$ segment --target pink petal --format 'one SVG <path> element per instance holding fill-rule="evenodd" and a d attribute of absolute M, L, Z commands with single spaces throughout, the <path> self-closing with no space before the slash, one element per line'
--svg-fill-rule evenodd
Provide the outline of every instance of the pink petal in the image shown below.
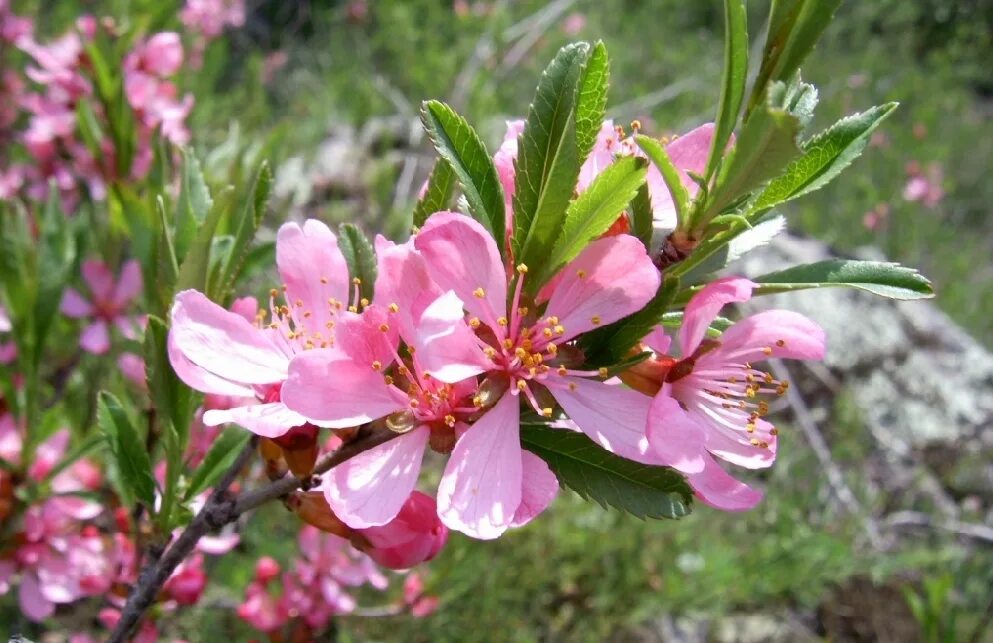
<path fill-rule="evenodd" d="M 252 397 L 256 394 L 251 386 L 236 383 L 218 376 L 190 361 L 179 349 L 176 343 L 174 333 L 170 332 L 167 339 L 167 346 L 170 363 L 178 378 L 195 390 L 205 393 L 238 397 Z"/>
<path fill-rule="evenodd" d="M 53 614 L 56 606 L 43 596 L 37 576 L 30 572 L 24 574 L 21 579 L 19 595 L 19 603 L 21 611 L 30 621 L 41 622 Z"/>
<path fill-rule="evenodd" d="M 216 535 L 207 535 L 201 538 L 196 547 L 198 551 L 212 555 L 222 555 L 227 553 L 234 549 L 240 542 L 240 534 L 233 532 L 229 533 L 223 533 Z"/>
<path fill-rule="evenodd" d="M 278 437 L 286 433 L 291 428 L 307 423 L 307 418 L 290 410 L 281 401 L 267 404 L 258 404 L 227 409 L 211 409 L 204 412 L 203 417 L 203 423 L 207 426 L 215 426 L 227 423 L 237 424 L 260 436 L 272 438 Z"/>
<path fill-rule="evenodd" d="M 242 317 L 250 323 L 254 323 L 259 309 L 258 302 L 255 297 L 245 296 L 234 300 L 229 307 L 232 312 Z"/>
<path fill-rule="evenodd" d="M 707 457 L 705 450 L 706 432 L 685 412 L 677 401 L 668 395 L 667 391 L 663 390 L 653 399 L 648 420 L 647 439 L 664 464 L 687 474 L 697 474 L 703 471 Z"/>
<path fill-rule="evenodd" d="M 467 216 L 452 212 L 443 212 L 432 215 L 415 238 L 415 246 L 424 256 L 431 278 L 445 290 L 453 290 L 469 312 L 491 325 L 495 325 L 497 318 L 505 314 L 507 303 L 507 278 L 496 243 L 482 225 Z M 475 293 L 484 295 L 479 298 Z"/>
<path fill-rule="evenodd" d="M 11 560 L 0 560 L 0 596 L 4 595 L 9 592 L 11 579 L 17 570 L 17 565 Z"/>
<path fill-rule="evenodd" d="M 336 515 L 350 527 L 360 529 L 387 524 L 396 517 L 413 490 L 420 472 L 422 457 L 430 435 L 430 429 L 424 425 L 364 452 L 336 466 L 325 476 L 323 488 L 329 504 Z"/>
<path fill-rule="evenodd" d="M 759 361 L 770 358 L 783 358 L 821 360 L 825 357 L 826 345 L 825 332 L 819 325 L 799 313 L 782 310 L 769 310 L 752 315 L 739 321 L 724 332 L 720 339 L 721 347 L 700 359 L 701 364 L 717 360 L 725 360 L 732 356 L 735 363 Z"/>
<path fill-rule="evenodd" d="M 512 229 L 513 199 L 516 189 L 515 181 L 516 174 L 515 163 L 518 152 L 518 138 L 523 131 L 525 124 L 524 120 L 507 121 L 507 129 L 502 144 L 495 154 L 493 159 L 503 190 L 505 198 L 506 219 L 508 231 Z"/>
<path fill-rule="evenodd" d="M 715 128 L 714 123 L 706 123 L 679 137 L 666 146 L 666 152 L 673 164 L 679 171 L 680 177 L 691 198 L 695 196 L 699 189 L 698 184 L 689 177 L 689 172 L 702 175 L 705 171 Z"/>
<path fill-rule="evenodd" d="M 755 423 L 756 427 L 754 433 L 747 433 L 742 426 L 739 433 L 726 428 L 712 428 L 706 432 L 706 447 L 713 455 L 730 463 L 750 469 L 768 468 L 774 463 L 777 456 L 778 438 L 769 431 L 774 427 L 768 422 L 758 418 Z M 768 446 L 764 448 L 750 444 L 752 438 L 765 442 Z M 695 413 L 701 412 L 698 408 Z"/>
<path fill-rule="evenodd" d="M 568 415 L 582 431 L 605 449 L 625 458 L 648 464 L 658 464 L 660 460 L 649 446 L 646 434 L 649 410 L 652 402 L 652 398 L 622 386 L 576 377 L 562 377 L 567 386 L 559 385 L 549 388 L 552 394 Z"/>
<path fill-rule="evenodd" d="M 655 295 L 661 278 L 641 242 L 629 235 L 620 235 L 597 240 L 588 245 L 577 258 L 560 271 L 565 274 L 552 293 L 545 316 L 557 316 L 566 332 L 555 341 L 563 342 L 596 327 L 614 322 L 641 309 Z"/>
<path fill-rule="evenodd" d="M 323 223 L 314 219 L 309 219 L 301 226 L 295 223 L 282 224 L 277 234 L 276 251 L 280 276 L 287 288 L 286 297 L 296 319 L 302 320 L 304 311 L 312 313 L 305 325 L 310 329 L 325 332 L 326 324 L 332 317 L 328 299 L 333 298 L 347 305 L 350 298 L 350 281 L 346 262 L 338 246 L 336 235 Z M 298 301 L 303 304 L 299 307 L 294 306 Z"/>
<path fill-rule="evenodd" d="M 583 192 L 604 169 L 613 163 L 615 156 L 621 149 L 617 131 L 613 121 L 608 119 L 602 123 L 597 139 L 592 150 L 580 169 L 576 188 L 577 192 Z"/>
<path fill-rule="evenodd" d="M 522 498 L 522 461 L 519 433 L 520 411 L 517 397 L 506 394 L 459 438 L 447 464 L 438 489 L 438 515 L 446 526 L 478 539 L 492 539 L 501 535 L 513 522 Z"/>
<path fill-rule="evenodd" d="M 103 506 L 99 503 L 79 497 L 67 496 L 52 498 L 49 502 L 62 513 L 71 518 L 81 521 L 90 520 L 98 516 L 103 510 Z"/>
<path fill-rule="evenodd" d="M 108 325 L 102 320 L 97 320 L 85 328 L 80 338 L 80 347 L 93 354 L 102 354 L 107 352 L 110 347 L 110 341 Z"/>
<path fill-rule="evenodd" d="M 188 290 L 177 294 L 172 310 L 172 327 L 170 331 L 176 346 L 187 359 L 217 376 L 235 382 L 247 384 L 270 384 L 285 380 L 288 361 L 285 355 L 262 330 L 252 325 L 240 316 L 224 309 L 208 299 L 200 292 Z"/>
<path fill-rule="evenodd" d="M 514 516 L 511 527 L 519 527 L 525 525 L 547 508 L 558 494 L 559 484 L 555 475 L 541 458 L 525 449 L 522 453 L 522 474 L 523 478 L 521 502 Z"/>
<path fill-rule="evenodd" d="M 453 291 L 448 291 L 425 309 L 417 325 L 416 335 L 410 343 L 416 348 L 415 356 L 420 367 L 442 382 L 454 383 L 484 372 L 493 364 L 483 353 L 473 332 L 465 322 L 462 302 Z"/>
<path fill-rule="evenodd" d="M 123 267 L 113 296 L 113 301 L 118 307 L 123 308 L 135 298 L 142 291 L 142 278 L 140 265 L 137 261 L 132 259 L 126 262 Z"/>
<path fill-rule="evenodd" d="M 658 355 L 667 355 L 670 348 L 672 340 L 670 336 L 666 335 L 664 328 L 661 326 L 657 326 L 647 334 L 641 341 Z"/>
<path fill-rule="evenodd" d="M 726 304 L 746 301 L 750 299 L 754 283 L 744 278 L 728 277 L 710 283 L 694 296 L 686 306 L 680 333 L 681 350 L 684 357 L 691 355 L 697 348 L 704 337 L 707 329 L 720 311 Z"/>
<path fill-rule="evenodd" d="M 297 355 L 290 364 L 289 375 L 281 391 L 282 400 L 292 409 L 319 425 L 332 428 L 342 428 L 356 426 L 385 416 L 406 407 L 408 399 L 397 387 L 386 384 L 382 372 L 373 369 L 372 364 L 358 363 L 332 350 L 316 349 Z"/>
<path fill-rule="evenodd" d="M 375 288 L 377 305 L 386 306 L 395 303 L 399 309 L 396 314 L 400 320 L 400 332 L 405 337 L 412 337 L 416 329 L 418 321 L 426 308 L 444 292 L 429 276 L 424 259 L 415 249 L 413 239 L 403 244 L 388 246 L 383 243 L 378 251 L 378 274 Z"/>
<path fill-rule="evenodd" d="M 90 302 L 86 299 L 79 292 L 72 288 L 66 288 L 63 294 L 62 300 L 60 304 L 60 311 L 65 315 L 72 318 L 80 318 L 87 317 L 93 314 L 94 310 Z"/>
<path fill-rule="evenodd" d="M 730 476 L 711 458 L 707 458 L 704 470 L 700 473 L 687 476 L 688 481 L 696 493 L 697 497 L 710 506 L 727 511 L 744 511 L 752 508 L 761 501 L 763 494 Z"/>
<path fill-rule="evenodd" d="M 110 302 L 113 296 L 115 279 L 113 274 L 109 268 L 103 262 L 96 260 L 87 260 L 82 263 L 81 270 L 83 278 L 89 287 L 92 297 L 95 302 Z"/>

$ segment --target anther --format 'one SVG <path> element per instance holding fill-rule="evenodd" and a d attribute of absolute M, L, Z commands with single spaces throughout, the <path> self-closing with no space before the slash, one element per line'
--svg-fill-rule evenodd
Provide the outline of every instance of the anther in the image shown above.
<path fill-rule="evenodd" d="M 552 417 L 553 409 L 549 407 L 544 407 L 542 410 L 542 415 L 547 418 L 548 418 Z"/>
<path fill-rule="evenodd" d="M 390 329 L 389 325 L 385 323 L 381 323 L 378 328 L 380 332 L 387 333 Z"/>
<path fill-rule="evenodd" d="M 390 303 L 388 307 L 389 312 L 394 313 L 395 313 L 399 312 L 399 308 L 398 304 L 394 302 L 395 303 Z"/>
<path fill-rule="evenodd" d="M 601 378 L 606 378 L 608 375 L 608 369 L 605 367 L 601 367 L 598 369 L 598 373 Z"/>
<path fill-rule="evenodd" d="M 528 272 L 528 268 L 526 264 L 522 263 L 521 263 L 516 266 L 517 273 L 521 274 L 525 274 Z"/>
<path fill-rule="evenodd" d="M 379 360 L 375 360 L 372 362 L 372 366 L 373 370 L 378 371 L 382 369 L 382 364 Z"/>
<path fill-rule="evenodd" d="M 594 325 L 599 325 L 601 322 L 601 317 L 597 315 L 594 315 L 591 319 L 591 323 Z"/>
<path fill-rule="evenodd" d="M 485 290 L 481 287 L 477 287 L 473 292 L 474 297 L 481 299 L 485 297 Z"/>

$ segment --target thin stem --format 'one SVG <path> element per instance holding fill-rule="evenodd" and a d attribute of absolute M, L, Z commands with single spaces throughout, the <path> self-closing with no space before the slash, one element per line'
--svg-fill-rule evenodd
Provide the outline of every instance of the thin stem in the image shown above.
<path fill-rule="evenodd" d="M 288 476 L 260 488 L 242 494 L 236 498 L 231 498 L 227 491 L 234 479 L 254 455 L 255 439 L 250 442 L 218 482 L 208 500 L 192 521 L 157 561 L 144 569 L 122 612 L 121 618 L 107 643 L 122 643 L 127 640 L 178 565 L 190 555 L 202 536 L 237 520 L 239 516 L 266 503 L 280 498 L 301 487 L 310 488 L 315 484 L 314 476 L 322 474 L 341 463 L 396 436 L 392 431 L 367 425 L 360 430 L 355 438 L 320 460 L 315 467 L 314 475 L 301 478 Z"/>

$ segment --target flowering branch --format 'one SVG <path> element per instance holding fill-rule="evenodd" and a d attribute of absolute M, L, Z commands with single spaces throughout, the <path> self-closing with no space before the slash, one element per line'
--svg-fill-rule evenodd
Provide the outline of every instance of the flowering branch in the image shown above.
<path fill-rule="evenodd" d="M 221 478 L 207 502 L 179 537 L 156 562 L 145 569 L 130 596 L 114 631 L 108 639 L 108 643 L 121 643 L 127 640 L 176 568 L 190 555 L 201 538 L 208 533 L 236 521 L 241 515 L 266 503 L 283 497 L 299 488 L 310 488 L 315 484 L 314 476 L 324 473 L 341 463 L 396 436 L 391 430 L 368 426 L 361 428 L 355 438 L 318 462 L 312 476 L 298 477 L 290 475 L 257 489 L 242 494 L 236 498 L 231 498 L 228 489 L 236 476 L 248 463 L 255 451 L 255 439 L 249 442 L 236 460 Z"/>

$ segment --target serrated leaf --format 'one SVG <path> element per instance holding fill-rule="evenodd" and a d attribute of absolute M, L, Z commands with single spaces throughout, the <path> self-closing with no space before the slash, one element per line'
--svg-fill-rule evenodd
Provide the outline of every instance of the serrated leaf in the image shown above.
<path fill-rule="evenodd" d="M 233 463 L 251 437 L 251 433 L 239 427 L 227 427 L 214 441 L 199 466 L 191 477 L 186 491 L 183 500 L 188 501 L 206 489 L 212 486 Z"/>
<path fill-rule="evenodd" d="M 252 184 L 251 194 L 234 225 L 235 227 L 234 240 L 228 257 L 224 264 L 220 287 L 217 293 L 211 293 L 216 300 L 222 300 L 233 290 L 235 283 L 242 271 L 252 243 L 265 215 L 271 189 L 273 177 L 268 163 L 264 161 L 259 166 Z"/>
<path fill-rule="evenodd" d="M 469 207 L 469 213 L 490 231 L 502 252 L 505 233 L 505 201 L 498 175 L 489 152 L 473 128 L 449 106 L 438 101 L 425 101 L 421 113 L 423 124 L 438 153 L 448 164 L 458 178 Z"/>
<path fill-rule="evenodd" d="M 222 218 L 226 215 L 234 200 L 234 191 L 232 187 L 228 186 L 218 194 L 217 200 L 211 200 L 211 207 L 205 218 L 198 226 L 191 244 L 182 259 L 176 284 L 177 290 L 194 289 L 201 291 L 206 291 L 211 254 L 215 232 Z"/>
<path fill-rule="evenodd" d="M 763 109 L 753 112 L 745 124 L 732 152 L 722 169 L 721 175 L 707 205 L 708 215 L 704 221 L 719 213 L 728 205 L 746 196 L 767 181 L 780 174 L 801 153 L 796 141 L 800 128 L 799 119 L 781 108 L 770 104 Z"/>
<path fill-rule="evenodd" d="M 360 291 L 362 297 L 372 300 L 377 273 L 377 266 L 375 253 L 372 245 L 361 231 L 353 224 L 345 223 L 340 226 L 339 231 L 338 243 L 348 266 L 350 278 L 361 280 Z"/>
<path fill-rule="evenodd" d="M 184 450 L 187 442 L 194 397 L 190 389 L 181 383 L 173 370 L 169 361 L 167 347 L 168 329 L 165 321 L 157 316 L 149 315 L 147 321 L 144 340 L 143 353 L 146 369 L 146 383 L 156 414 L 157 421 L 161 424 L 172 424 L 177 427 L 179 445 Z"/>
<path fill-rule="evenodd" d="M 761 65 L 754 84 L 745 118 L 763 102 L 768 85 L 776 80 L 784 81 L 793 76 L 812 49 L 829 23 L 841 0 L 773 0 Z"/>
<path fill-rule="evenodd" d="M 689 193 L 683 184 L 678 170 L 672 162 L 662 144 L 653 138 L 640 134 L 635 136 L 635 141 L 653 164 L 659 171 L 671 195 L 675 209 L 678 222 L 683 222 L 689 210 L 690 200 Z"/>
<path fill-rule="evenodd" d="M 683 476 L 671 468 L 646 465 L 622 458 L 603 449 L 582 433 L 548 428 L 540 425 L 521 425 L 521 446 L 543 459 L 555 474 L 561 484 L 571 489 L 585 499 L 594 500 L 604 508 L 611 507 L 627 512 L 639 518 L 679 518 L 690 514 L 694 494 Z"/>
<path fill-rule="evenodd" d="M 125 502 L 130 505 L 135 499 L 145 504 L 150 511 L 155 507 L 155 483 L 152 475 L 151 462 L 143 441 L 118 401 L 111 393 L 103 391 L 99 394 L 97 416 L 99 425 L 110 445 L 122 490 L 126 497 Z"/>
<path fill-rule="evenodd" d="M 799 73 L 788 83 L 777 83 L 771 86 L 769 101 L 773 104 L 781 107 L 791 114 L 797 117 L 804 129 L 808 126 L 813 117 L 816 106 L 819 98 L 817 89 L 812 85 L 801 81 Z"/>
<path fill-rule="evenodd" d="M 889 103 L 844 118 L 803 144 L 803 155 L 788 166 L 783 174 L 770 182 L 753 207 L 753 211 L 762 211 L 817 190 L 828 183 L 860 155 L 868 143 L 870 135 L 883 120 L 896 109 L 898 103 Z"/>
<path fill-rule="evenodd" d="M 715 122 L 715 130 L 705 172 L 705 177 L 709 182 L 721 160 L 727 143 L 737 123 L 738 117 L 744 97 L 748 67 L 748 42 L 746 9 L 743 0 L 724 0 L 725 26 L 724 68 L 718 110 Z"/>
<path fill-rule="evenodd" d="M 651 249 L 654 226 L 654 215 L 648 190 L 647 183 L 642 183 L 631 202 L 630 213 L 631 234 L 640 240 L 649 252 Z"/>
<path fill-rule="evenodd" d="M 582 162 L 577 139 L 576 110 L 578 87 L 583 75 L 590 48 L 587 43 L 574 43 L 561 49 L 543 73 L 527 115 L 525 127 L 518 140 L 518 156 L 515 162 L 514 226 L 512 244 L 516 261 L 524 263 L 536 270 L 540 269 L 553 243 L 575 188 Z M 538 280 L 528 280 L 529 288 L 536 289 L 542 285 Z"/>
<path fill-rule="evenodd" d="M 639 311 L 613 323 L 585 334 L 583 341 L 583 347 L 589 363 L 596 366 L 613 364 L 625 359 L 629 350 L 644 338 L 662 319 L 679 289 L 679 279 L 667 277 L 663 281 L 654 297 Z"/>
<path fill-rule="evenodd" d="M 182 262 L 200 227 L 206 219 L 213 206 L 213 201 L 203 175 L 199 161 L 193 151 L 187 148 L 183 152 L 183 164 L 180 191 L 174 215 L 174 246 L 177 259 Z"/>
<path fill-rule="evenodd" d="M 605 113 L 609 80 L 609 61 L 605 45 L 598 41 L 593 47 L 586 65 L 579 85 L 576 110 L 576 135 L 578 155 L 580 159 L 585 159 L 593 148 L 600 132 Z"/>
<path fill-rule="evenodd" d="M 904 300 L 930 298 L 935 295 L 930 281 L 915 270 L 895 263 L 886 262 L 833 259 L 794 267 L 761 276 L 754 279 L 760 286 L 753 291 L 754 295 L 772 294 L 813 288 L 832 287 L 851 287 L 871 292 L 885 297 Z"/>
<path fill-rule="evenodd" d="M 422 227 L 430 215 L 436 212 L 447 210 L 455 192 L 458 180 L 447 161 L 439 159 L 435 164 L 428 179 L 426 190 L 415 206 L 413 214 L 413 225 L 418 228 Z"/>
<path fill-rule="evenodd" d="M 591 184 L 569 207 L 561 230 L 549 257 L 537 275 L 537 280 L 543 283 L 553 276 L 564 266 L 578 255 L 592 241 L 606 232 L 634 197 L 639 187 L 644 184 L 646 169 L 646 160 L 630 156 L 618 159 L 597 176 Z"/>

